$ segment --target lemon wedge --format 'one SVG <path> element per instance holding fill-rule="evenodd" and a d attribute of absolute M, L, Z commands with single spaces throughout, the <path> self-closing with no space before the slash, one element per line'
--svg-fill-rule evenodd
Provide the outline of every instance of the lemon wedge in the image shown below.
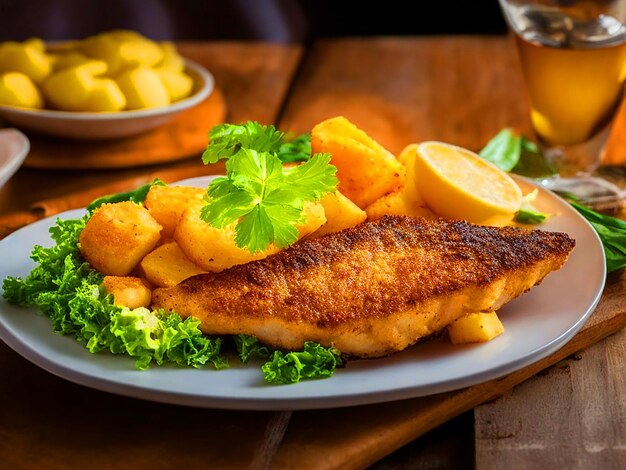
<path fill-rule="evenodd" d="M 500 226 L 510 224 L 515 214 L 520 208 L 522 201 L 522 191 L 516 182 L 505 172 L 473 152 L 464 148 L 437 141 L 429 141 L 419 143 L 415 160 L 415 178 L 420 194 L 430 209 L 443 218 L 454 219 L 463 219 L 476 224 Z"/>

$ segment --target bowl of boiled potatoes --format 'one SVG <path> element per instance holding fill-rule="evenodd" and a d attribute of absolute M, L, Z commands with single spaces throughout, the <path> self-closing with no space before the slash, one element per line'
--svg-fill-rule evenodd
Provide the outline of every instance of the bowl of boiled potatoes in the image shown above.
<path fill-rule="evenodd" d="M 37 37 L 21 42 L 9 41 L 0 43 L 0 119 L 20 128 L 54 136 L 79 139 L 106 139 L 130 136 L 144 132 L 166 123 L 180 113 L 200 103 L 210 95 L 214 86 L 213 76 L 208 70 L 181 55 L 173 43 L 168 41 L 158 42 L 150 39 L 137 32 L 128 30 L 112 30 L 74 41 L 47 43 Z"/>

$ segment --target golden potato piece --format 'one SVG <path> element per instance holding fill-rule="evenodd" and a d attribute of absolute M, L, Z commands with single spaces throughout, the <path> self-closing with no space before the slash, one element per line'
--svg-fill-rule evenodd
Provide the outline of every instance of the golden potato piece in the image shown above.
<path fill-rule="evenodd" d="M 383 196 L 367 207 L 365 211 L 369 220 L 375 220 L 385 215 L 404 215 L 417 218 L 422 217 L 430 219 L 434 219 L 438 217 L 425 205 L 420 205 L 413 199 L 409 197 L 406 192 L 401 190 L 396 192 Z"/>
<path fill-rule="evenodd" d="M 40 50 L 40 46 L 32 41 L 28 42 L 20 43 L 12 41 L 8 41 L 0 44 L 0 73 L 9 72 L 20 72 L 28 76 L 34 83 L 39 84 L 50 74 L 52 65 L 50 58 L 46 55 L 44 51 Z"/>
<path fill-rule="evenodd" d="M 338 191 L 324 195 L 320 202 L 324 209 L 327 222 L 314 232 L 312 236 L 316 237 L 324 235 L 328 233 L 337 232 L 357 225 L 366 220 L 367 214 L 353 202 L 345 196 Z"/>
<path fill-rule="evenodd" d="M 156 70 L 168 92 L 172 102 L 185 98 L 191 94 L 193 87 L 193 79 L 188 75 L 182 72 L 176 72 L 169 69 L 161 68 Z"/>
<path fill-rule="evenodd" d="M 87 222 L 79 237 L 80 252 L 92 267 L 106 275 L 126 276 L 135 268 L 144 256 L 154 249 L 160 238 L 161 226 L 142 205 L 128 201 L 118 203 L 104 204 L 95 210 Z"/>
<path fill-rule="evenodd" d="M 19 72 L 9 72 L 4 74 L 0 75 L 0 104 L 5 105 L 30 108 L 39 109 L 43 107 L 43 99 L 37 87 L 27 75 Z"/>
<path fill-rule="evenodd" d="M 67 111 L 86 111 L 86 105 L 96 85 L 97 80 L 94 76 L 103 74 L 108 70 L 105 62 L 92 60 L 83 64 L 61 70 L 52 74 L 43 82 L 42 87 L 44 96 L 49 103 L 56 109 Z"/>
<path fill-rule="evenodd" d="M 171 287 L 188 278 L 194 275 L 206 272 L 187 258 L 176 242 L 169 242 L 159 246 L 145 256 L 140 263 L 140 267 L 143 274 L 150 283 L 159 287 Z"/>
<path fill-rule="evenodd" d="M 243 264 L 255 260 L 264 258 L 278 251 L 277 246 L 271 245 L 264 251 L 252 253 L 247 249 L 238 248 L 235 243 L 235 222 L 221 229 L 217 229 L 203 221 L 200 217 L 200 212 L 205 202 L 198 200 L 192 200 L 182 215 L 174 233 L 174 239 L 183 251 L 191 261 L 207 271 L 218 272 L 235 265 Z M 306 223 L 296 227 L 299 233 L 299 238 L 303 238 L 318 229 L 326 221 L 322 205 L 318 203 L 305 203 Z"/>
<path fill-rule="evenodd" d="M 437 217 L 427 206 L 417 189 L 415 177 L 415 163 L 417 144 L 410 144 L 399 154 L 398 159 L 406 168 L 406 176 L 402 186 L 399 190 L 384 196 L 375 201 L 365 209 L 369 220 L 374 220 L 386 215 L 405 215 L 415 217 L 423 217 L 433 219 Z"/>
<path fill-rule="evenodd" d="M 304 206 L 304 211 L 306 218 L 305 222 L 301 225 L 297 225 L 296 228 L 298 231 L 298 239 L 306 238 L 317 231 L 322 226 L 326 223 L 327 220 L 324 208 L 321 202 L 306 202 Z"/>
<path fill-rule="evenodd" d="M 205 190 L 201 188 L 186 186 L 167 186 L 153 185 L 150 189 L 145 200 L 144 205 L 157 222 L 163 227 L 161 234 L 162 238 L 169 238 L 173 237 L 176 226 L 184 210 L 192 200 L 202 200 Z"/>
<path fill-rule="evenodd" d="M 123 110 L 126 105 L 126 99 L 114 80 L 107 78 L 100 78 L 95 80 L 94 86 L 84 106 L 84 111 L 95 112 L 113 112 Z"/>
<path fill-rule="evenodd" d="M 128 30 L 114 30 L 88 37 L 80 41 L 80 49 L 86 56 L 105 61 L 108 65 L 110 74 L 115 75 L 139 66 L 152 67 L 163 60 L 163 51 L 157 43 L 134 31 Z"/>
<path fill-rule="evenodd" d="M 117 76 L 116 81 L 119 87 L 125 96 L 127 101 L 127 109 L 131 110 L 136 109 L 142 109 L 170 105 L 170 96 L 166 87 L 156 71 L 145 66 L 141 66 L 126 71 Z"/>
<path fill-rule="evenodd" d="M 156 69 L 159 70 L 166 69 L 175 72 L 183 72 L 185 68 L 185 62 L 183 57 L 179 54 L 175 44 L 170 41 L 165 41 L 160 43 L 161 51 L 162 49 L 163 58 L 161 62 L 157 65 Z"/>
<path fill-rule="evenodd" d="M 358 206 L 363 209 L 379 198 L 400 188 L 405 176 L 405 168 L 392 154 L 362 130 L 341 115 L 321 122 L 314 126 L 311 133 L 311 145 L 313 153 L 330 153 L 332 157 L 330 163 L 337 167 L 337 176 L 339 180 L 338 189 Z"/>
<path fill-rule="evenodd" d="M 151 287 L 142 279 L 137 277 L 125 276 L 105 276 L 103 284 L 107 292 L 113 295 L 115 305 L 132 309 L 140 307 L 148 307 L 151 302 Z"/>
<path fill-rule="evenodd" d="M 453 344 L 477 343 L 489 341 L 504 332 L 504 327 L 495 312 L 488 312 L 484 313 L 472 313 L 458 319 L 446 328 L 450 339 Z"/>
<path fill-rule="evenodd" d="M 261 259 L 279 250 L 272 245 L 262 252 L 251 253 L 246 249 L 241 249 L 235 245 L 235 223 L 219 229 L 208 224 L 200 218 L 200 212 L 205 202 L 201 201 L 191 201 L 181 216 L 174 233 L 174 239 L 189 259 L 194 263 L 207 271 L 218 272 L 234 265 L 243 264 L 256 259 Z"/>

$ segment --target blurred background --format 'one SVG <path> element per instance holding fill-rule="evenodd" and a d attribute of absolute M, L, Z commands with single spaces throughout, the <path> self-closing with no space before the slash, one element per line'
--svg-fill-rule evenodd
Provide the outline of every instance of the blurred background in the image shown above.
<path fill-rule="evenodd" d="M 498 0 L 455 0 L 432 2 L 410 2 L 398 0 L 388 0 L 381 2 L 367 2 L 351 0 L 104 0 L 0 0 L 0 40 L 24 40 L 30 37 L 40 37 L 47 40 L 59 40 L 80 38 L 106 30 L 120 28 L 136 30 L 151 38 L 159 40 L 197 40 L 222 39 L 265 40 L 275 42 L 305 42 L 325 37 L 384 35 L 489 34 L 505 34 L 506 27 L 498 6 Z"/>

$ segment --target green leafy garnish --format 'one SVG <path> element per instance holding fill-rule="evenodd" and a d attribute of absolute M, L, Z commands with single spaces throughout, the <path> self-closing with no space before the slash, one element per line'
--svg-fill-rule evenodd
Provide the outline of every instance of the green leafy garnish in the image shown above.
<path fill-rule="evenodd" d="M 114 305 L 112 296 L 107 294 L 102 285 L 103 275 L 89 266 L 80 255 L 78 247 L 78 238 L 89 216 L 80 219 L 60 220 L 50 229 L 51 237 L 57 243 L 49 248 L 34 246 L 31 258 L 39 264 L 24 278 L 8 277 L 3 280 L 3 296 L 10 303 L 22 306 L 35 306 L 50 319 L 53 330 L 63 335 L 72 335 L 92 353 L 108 350 L 116 354 L 127 354 L 135 359 L 137 368 L 146 369 L 152 361 L 159 365 L 167 362 L 196 367 L 209 363 L 218 368 L 228 367 L 226 360 L 219 355 L 221 340 L 208 338 L 198 329 L 200 321 L 190 317 L 183 321 L 178 315 L 152 311 L 142 308 L 132 310 Z"/>
<path fill-rule="evenodd" d="M 153 181 L 136 189 L 131 191 L 104 196 L 97 199 L 90 203 L 87 207 L 88 212 L 91 213 L 103 204 L 108 203 L 115 203 L 125 201 L 130 201 L 138 203 L 144 202 L 151 187 L 156 185 L 163 186 L 167 184 L 156 177 Z"/>
<path fill-rule="evenodd" d="M 537 145 L 526 137 L 522 135 L 516 135 L 510 128 L 505 128 L 492 138 L 479 153 L 481 157 L 497 166 L 504 171 L 513 173 L 533 178 L 546 177 L 556 174 L 556 171 L 545 158 Z"/>
<path fill-rule="evenodd" d="M 215 126 L 209 132 L 209 144 L 201 157 L 205 164 L 212 164 L 222 159 L 228 159 L 242 149 L 252 149 L 258 152 L 267 152 L 276 153 L 281 162 L 286 163 L 308 161 L 311 157 L 311 141 L 310 134 L 303 134 L 289 140 L 285 133 L 276 129 L 273 125 L 262 125 L 255 121 L 249 121 L 242 124 L 234 124 L 226 123 Z"/>
<path fill-rule="evenodd" d="M 593 227 L 597 233 L 602 243 L 605 254 L 607 266 L 607 272 L 609 273 L 626 267 L 626 222 L 620 219 L 610 216 L 598 213 L 583 205 L 570 199 L 569 202 Z"/>
<path fill-rule="evenodd" d="M 515 221 L 526 224 L 538 224 L 542 223 L 546 220 L 547 216 L 546 214 L 535 209 L 522 208 L 515 214 Z"/>
<path fill-rule="evenodd" d="M 538 190 L 536 189 L 523 197 L 520 209 L 515 216 L 515 221 L 527 224 L 539 224 L 544 222 L 549 216 L 549 214 L 540 211 L 532 204 L 538 194 Z"/>
<path fill-rule="evenodd" d="M 266 381 L 271 384 L 287 384 L 296 383 L 304 379 L 315 379 L 326 378 L 332 376 L 336 368 L 343 364 L 340 352 L 335 348 L 332 347 L 326 348 L 315 342 L 306 342 L 304 345 L 304 350 L 300 352 L 289 352 L 285 354 L 280 351 L 275 351 L 271 359 L 261 366 Z"/>
<path fill-rule="evenodd" d="M 278 130 L 272 125 L 262 125 L 257 122 L 249 121 L 247 123 L 235 125 L 235 124 L 226 123 L 215 126 L 209 131 L 209 144 L 202 155 L 202 161 L 206 164 L 216 163 L 218 160 L 227 159 L 239 152 L 242 149 L 253 149 L 259 152 L 278 152 L 284 141 L 284 133 Z"/>
<path fill-rule="evenodd" d="M 251 359 L 254 358 L 265 360 L 270 357 L 271 353 L 268 347 L 263 344 L 255 337 L 243 334 L 238 334 L 233 337 L 241 362 L 245 364 Z"/>
<path fill-rule="evenodd" d="M 309 160 L 311 157 L 311 134 L 303 134 L 290 141 L 282 144 L 279 149 L 278 154 L 279 159 L 284 163 L 299 162 L 303 162 Z"/>
<path fill-rule="evenodd" d="M 266 126 L 250 121 L 244 124 L 223 124 L 215 127 L 210 131 L 209 144 L 202 156 L 204 163 L 214 163 L 221 159 L 226 159 L 226 176 L 214 179 L 208 187 L 205 199 L 207 203 L 201 210 L 201 219 L 219 229 L 236 222 L 235 231 L 235 242 L 237 247 L 246 248 L 252 253 L 265 250 L 272 242 L 279 248 L 286 248 L 298 239 L 297 225 L 305 222 L 304 206 L 306 202 L 319 200 L 325 193 L 335 191 L 338 181 L 335 167 L 330 164 L 330 154 L 310 155 L 310 136 L 304 135 L 296 138 L 290 143 L 285 143 L 284 134 L 272 126 Z M 304 161 L 305 163 L 292 167 L 282 166 L 285 161 Z"/>

